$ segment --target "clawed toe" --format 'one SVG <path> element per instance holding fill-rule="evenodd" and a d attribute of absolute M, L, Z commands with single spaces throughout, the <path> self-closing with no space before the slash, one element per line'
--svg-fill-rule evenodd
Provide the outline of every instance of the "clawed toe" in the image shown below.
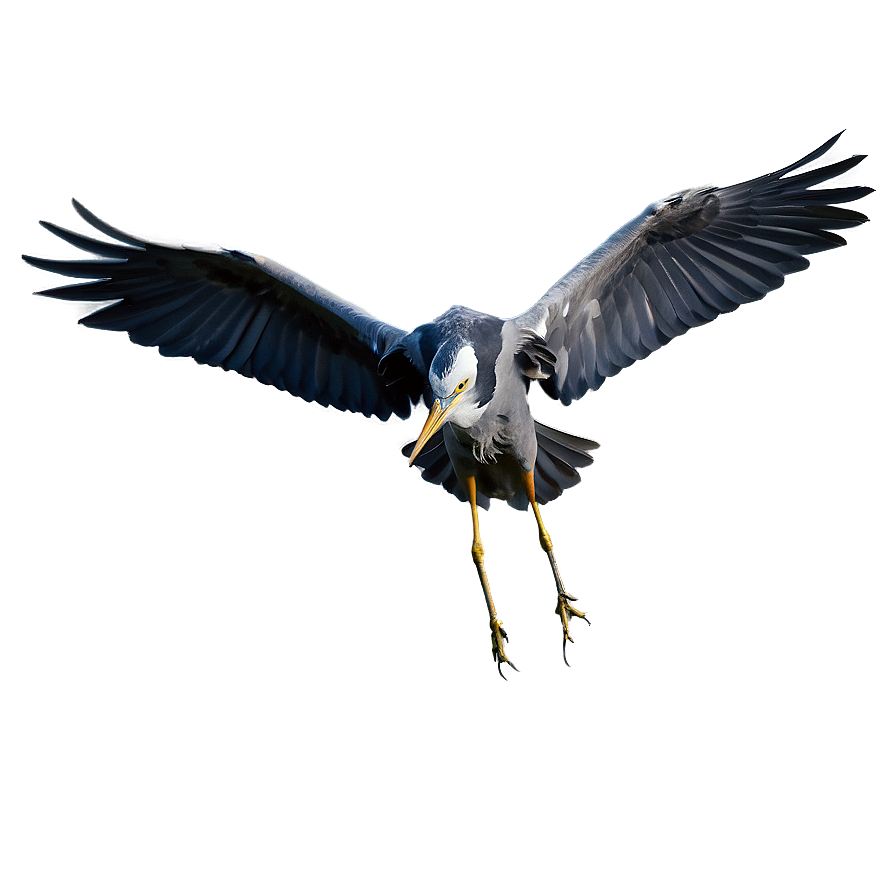
<path fill-rule="evenodd" d="M 492 649 L 493 659 L 497 662 L 499 675 L 506 680 L 501 667 L 505 663 L 515 671 L 519 671 L 512 661 L 511 663 L 504 650 L 503 643 L 505 641 L 509 642 L 509 637 L 503 628 L 500 620 L 493 618 L 490 623 L 492 634 Z"/>
<path fill-rule="evenodd" d="M 558 593 L 558 605 L 556 610 L 557 614 L 561 614 L 561 607 L 565 608 L 567 613 L 569 613 L 578 618 L 585 618 L 585 613 L 579 610 L 575 607 L 571 606 L 569 602 L 575 602 L 579 599 L 565 592 Z"/>
<path fill-rule="evenodd" d="M 582 618 L 590 627 L 591 623 L 587 618 L 585 613 L 572 606 L 570 602 L 576 601 L 576 598 L 564 592 L 559 592 L 555 613 L 560 616 L 563 629 L 563 657 L 565 665 L 570 666 L 566 654 L 566 648 L 567 642 L 575 643 L 569 632 L 569 624 L 570 618 Z"/>
<path fill-rule="evenodd" d="M 506 659 L 502 662 L 506 662 L 508 666 L 516 671 L 519 671 L 513 662 Z M 501 661 L 499 658 L 498 663 L 498 670 L 499 674 L 505 681 L 507 680 L 501 669 Z"/>

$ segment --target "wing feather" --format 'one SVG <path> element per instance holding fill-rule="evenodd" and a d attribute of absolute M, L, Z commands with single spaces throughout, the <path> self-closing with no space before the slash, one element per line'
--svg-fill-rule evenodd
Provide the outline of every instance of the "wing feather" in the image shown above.
<path fill-rule="evenodd" d="M 808 268 L 807 255 L 844 245 L 846 241 L 834 231 L 856 226 L 868 220 L 864 214 L 832 204 L 856 201 L 873 191 L 865 186 L 810 189 L 852 169 L 866 156 L 856 156 L 798 174 L 790 174 L 826 153 L 839 138 L 838 134 L 798 161 L 772 173 L 725 188 L 696 188 L 649 206 L 555 284 L 538 303 L 514 320 L 518 325 L 540 333 L 559 360 L 550 378 L 539 381 L 547 393 L 566 404 L 601 385 L 605 378 L 643 358 L 680 334 L 766 295 L 783 284 L 786 275 Z"/>
<path fill-rule="evenodd" d="M 342 300 L 298 274 L 265 258 L 230 250 L 203 250 L 150 243 L 112 227 L 73 199 L 74 208 L 87 223 L 117 243 L 105 242 L 43 221 L 42 226 L 67 243 L 98 256 L 92 259 L 63 261 L 22 256 L 36 268 L 89 281 L 45 290 L 40 295 L 75 301 L 116 302 L 81 319 L 89 327 L 127 332 L 134 343 L 157 347 L 164 356 L 191 356 L 199 363 L 235 371 L 310 401 L 385 419 L 394 414 L 406 418 L 421 395 L 420 384 L 410 377 L 388 384 L 376 371 L 381 358 L 407 333 Z"/>

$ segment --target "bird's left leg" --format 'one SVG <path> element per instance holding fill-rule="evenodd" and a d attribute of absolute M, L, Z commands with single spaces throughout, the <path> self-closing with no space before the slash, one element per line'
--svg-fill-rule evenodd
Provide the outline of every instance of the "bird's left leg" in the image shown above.
<path fill-rule="evenodd" d="M 499 674 L 505 679 L 501 666 L 504 662 L 517 672 L 517 668 L 508 658 L 504 650 L 503 641 L 510 641 L 501 622 L 498 618 L 488 581 L 484 565 L 484 549 L 480 538 L 476 492 L 476 482 L 474 477 L 470 476 L 464 480 L 471 508 L 474 537 L 472 548 L 472 555 L 480 580 L 489 613 L 489 622 L 492 634 L 492 647 L 493 659 L 497 662 Z"/>
<path fill-rule="evenodd" d="M 572 606 L 570 602 L 577 600 L 564 589 L 557 563 L 553 553 L 553 545 L 542 519 L 539 507 L 535 498 L 534 472 L 523 470 L 523 477 L 527 496 L 535 515 L 539 531 L 539 540 L 542 548 L 546 553 L 549 559 L 558 592 L 558 600 L 555 612 L 561 619 L 563 630 L 563 654 L 564 662 L 569 665 L 566 656 L 566 643 L 574 641 L 569 632 L 569 622 L 572 617 L 584 619 L 590 626 L 590 622 L 586 617 L 585 613 Z"/>

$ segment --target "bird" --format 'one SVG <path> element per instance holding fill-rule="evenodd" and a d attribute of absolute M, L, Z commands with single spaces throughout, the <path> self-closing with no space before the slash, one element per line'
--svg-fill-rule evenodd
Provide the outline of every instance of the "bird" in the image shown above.
<path fill-rule="evenodd" d="M 537 302 L 517 316 L 504 318 L 458 305 L 409 331 L 393 326 L 263 255 L 223 248 L 201 249 L 150 242 L 111 226 L 73 199 L 74 209 L 84 221 L 114 243 L 41 221 L 43 228 L 93 257 L 79 260 L 53 260 L 22 255 L 34 267 L 83 281 L 38 291 L 37 295 L 78 302 L 105 303 L 79 321 L 90 328 L 127 332 L 134 344 L 157 347 L 162 356 L 187 356 L 202 364 L 235 371 L 308 401 L 369 417 L 406 419 L 421 401 L 430 409 L 419 437 L 402 449 L 410 467 L 470 507 L 473 535 L 471 554 L 488 610 L 492 657 L 503 679 L 503 666 L 518 670 L 507 654 L 508 634 L 498 615 L 486 572 L 478 513 L 496 499 L 533 514 L 556 587 L 564 663 L 574 618 L 591 623 L 563 582 L 541 508 L 581 481 L 579 470 L 592 463 L 598 443 L 534 421 L 529 405 L 529 389 L 534 383 L 565 407 L 684 333 L 761 298 L 783 284 L 786 275 L 808 268 L 808 255 L 846 245 L 838 231 L 867 222 L 865 214 L 841 207 L 874 192 L 868 186 L 815 188 L 853 168 L 867 156 L 859 155 L 799 172 L 834 147 L 842 131 L 796 162 L 770 173 L 726 187 L 703 186 L 678 192 L 651 204 L 565 274 Z"/>

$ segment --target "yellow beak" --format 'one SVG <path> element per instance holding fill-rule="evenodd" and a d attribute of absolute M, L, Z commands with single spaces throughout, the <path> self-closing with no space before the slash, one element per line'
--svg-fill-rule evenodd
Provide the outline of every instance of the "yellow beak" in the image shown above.
<path fill-rule="evenodd" d="M 409 465 L 410 467 L 422 449 L 429 440 L 444 424 L 452 409 L 457 403 L 461 396 L 457 393 L 448 405 L 443 407 L 440 400 L 436 399 L 432 407 L 419 437 L 410 456 Z"/>

